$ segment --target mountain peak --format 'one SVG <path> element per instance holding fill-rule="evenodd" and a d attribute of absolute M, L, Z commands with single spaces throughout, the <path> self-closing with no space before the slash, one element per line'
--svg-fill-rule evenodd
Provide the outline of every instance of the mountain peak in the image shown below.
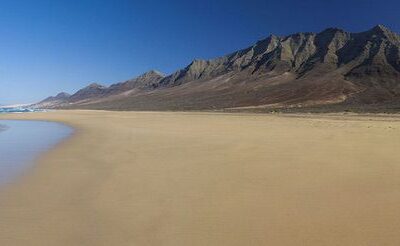
<path fill-rule="evenodd" d="M 382 31 L 390 31 L 387 27 L 381 24 L 379 24 L 377 25 L 372 28 L 373 30 Z"/>
<path fill-rule="evenodd" d="M 59 98 L 59 99 L 63 98 L 67 98 L 71 96 L 70 94 L 65 92 L 60 92 L 62 93 L 58 93 L 55 97 L 55 98 Z"/>
<path fill-rule="evenodd" d="M 338 33 L 338 32 L 342 33 L 346 32 L 344 30 L 339 28 L 334 27 L 330 27 L 325 29 L 320 33 Z"/>
<path fill-rule="evenodd" d="M 270 40 L 275 39 L 279 39 L 279 37 L 278 36 L 274 34 L 270 34 L 267 38 L 268 39 L 272 39 Z"/>
<path fill-rule="evenodd" d="M 109 93 L 119 93 L 124 91 L 128 91 L 134 88 L 145 87 L 153 84 L 164 78 L 165 76 L 164 74 L 156 70 L 151 70 L 149 71 L 144 73 L 138 76 L 124 82 L 119 83 L 111 85 L 109 88 L 110 89 Z"/>
<path fill-rule="evenodd" d="M 156 76 L 161 77 L 165 77 L 165 76 L 162 72 L 155 70 L 151 70 L 147 72 L 146 72 L 138 77 L 152 77 Z"/>
<path fill-rule="evenodd" d="M 51 96 L 45 99 L 38 103 L 40 104 L 52 102 L 63 101 L 68 100 L 71 95 L 65 92 L 60 92 L 62 93 L 59 93 L 55 96 Z"/>
<path fill-rule="evenodd" d="M 393 43 L 400 44 L 400 36 L 396 33 L 391 30 L 385 26 L 383 25 L 376 25 L 376 26 L 365 32 L 363 33 L 366 34 L 368 36 L 377 38 L 386 39 Z"/>
<path fill-rule="evenodd" d="M 195 59 L 189 64 L 188 68 L 191 69 L 200 69 L 205 67 L 208 61 L 207 60 L 199 59 Z"/>
<path fill-rule="evenodd" d="M 202 64 L 206 62 L 206 60 L 196 58 L 196 59 L 193 60 L 190 65 Z"/>
<path fill-rule="evenodd" d="M 381 24 L 374 26 L 373 28 L 369 30 L 370 33 L 382 35 L 386 35 L 394 33 L 391 30 L 385 26 Z"/>
<path fill-rule="evenodd" d="M 99 88 L 104 88 L 104 86 L 97 83 L 93 83 L 89 84 L 86 88 L 85 86 L 86 89 Z"/>
<path fill-rule="evenodd" d="M 76 97 L 76 95 L 84 94 L 88 93 L 99 92 L 97 91 L 102 91 L 107 88 L 106 87 L 97 83 L 91 83 L 91 84 L 85 87 L 77 92 L 71 96 L 72 98 Z"/>

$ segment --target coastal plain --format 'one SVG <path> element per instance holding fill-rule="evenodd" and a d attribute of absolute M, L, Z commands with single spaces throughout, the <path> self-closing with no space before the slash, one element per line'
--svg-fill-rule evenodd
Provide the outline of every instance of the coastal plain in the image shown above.
<path fill-rule="evenodd" d="M 44 120 L 64 123 L 76 129 L 73 135 L 36 160 L 36 165 L 13 183 L 0 189 L 0 245 L 31 246 L 164 245 L 168 246 L 191 245 L 265 245 L 288 246 L 296 245 L 319 246 L 347 245 L 351 246 L 400 245 L 400 117 L 384 115 L 312 115 L 236 114 L 196 112 L 124 112 L 72 110 L 32 113 L 0 115 L 0 119 L 27 120 Z"/>

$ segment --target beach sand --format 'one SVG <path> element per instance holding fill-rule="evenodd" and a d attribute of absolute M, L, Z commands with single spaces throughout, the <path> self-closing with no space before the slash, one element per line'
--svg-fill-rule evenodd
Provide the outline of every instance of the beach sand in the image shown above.
<path fill-rule="evenodd" d="M 179 246 L 242 245 L 304 246 L 323 245 L 357 246 L 400 245 L 400 120 L 394 117 L 354 116 L 286 116 L 239 114 L 77 111 L 52 112 L 11 115 L 1 115 L 0 119 L 32 119 L 62 122 L 74 127 L 76 131 L 74 135 L 40 158 L 33 169 L 0 192 L 0 245 L 14 246 L 157 245 Z"/>

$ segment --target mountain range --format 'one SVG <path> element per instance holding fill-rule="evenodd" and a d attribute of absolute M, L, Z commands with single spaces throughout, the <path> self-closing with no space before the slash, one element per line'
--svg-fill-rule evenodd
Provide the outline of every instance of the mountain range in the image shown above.
<path fill-rule="evenodd" d="M 270 36 L 249 47 L 215 59 L 207 60 L 195 60 L 185 67 L 169 75 L 156 71 L 149 71 L 136 78 L 109 86 L 93 83 L 71 95 L 63 92 L 54 97 L 49 97 L 33 106 L 41 108 L 67 108 L 122 110 L 309 110 L 315 109 L 334 110 L 356 109 L 375 110 L 400 110 L 400 36 L 382 25 L 378 25 L 364 32 L 353 33 L 337 28 L 329 28 L 318 33 L 298 33 L 286 36 Z"/>

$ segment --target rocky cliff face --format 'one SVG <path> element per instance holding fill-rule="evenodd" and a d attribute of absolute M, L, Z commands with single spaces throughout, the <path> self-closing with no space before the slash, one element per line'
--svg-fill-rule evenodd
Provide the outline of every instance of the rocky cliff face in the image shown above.
<path fill-rule="evenodd" d="M 152 71 L 132 80 L 106 87 L 91 85 L 71 96 L 68 100 L 68 107 L 135 110 L 146 109 L 154 110 L 171 109 L 211 109 L 234 108 L 295 108 L 313 107 L 317 105 L 354 105 L 395 104 L 400 101 L 400 36 L 380 24 L 367 31 L 359 33 L 352 33 L 336 28 L 329 28 L 319 33 L 301 33 L 280 37 L 272 35 L 245 49 L 211 60 L 195 60 L 185 68 L 165 77 L 160 73 Z"/>

